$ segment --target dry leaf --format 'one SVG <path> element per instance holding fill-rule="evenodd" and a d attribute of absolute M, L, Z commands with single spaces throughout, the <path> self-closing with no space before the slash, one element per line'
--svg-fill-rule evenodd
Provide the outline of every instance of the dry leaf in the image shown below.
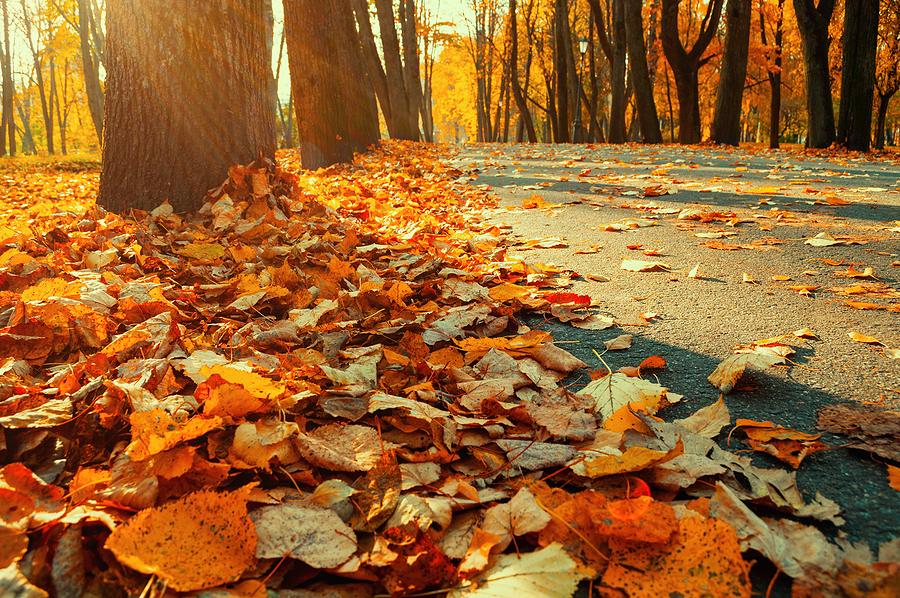
<path fill-rule="evenodd" d="M 210 491 L 198 492 L 159 507 L 142 511 L 114 530 L 105 545 L 121 563 L 142 573 L 157 575 L 176 591 L 188 591 L 206 588 L 237 580 L 245 570 L 255 564 L 256 534 L 246 506 L 250 489 L 246 488 L 234 492 L 218 493 Z"/>
<path fill-rule="evenodd" d="M 853 340 L 861 343 L 874 344 L 882 344 L 879 340 L 873 337 L 861 334 L 854 331 L 847 334 Z"/>
<path fill-rule="evenodd" d="M 763 369 L 785 362 L 783 357 L 753 353 L 745 353 L 733 355 L 723 361 L 709 377 L 708 381 L 726 394 L 730 392 L 747 367 Z"/>
<path fill-rule="evenodd" d="M 632 339 L 632 335 L 625 334 L 627 335 L 621 335 L 608 341 L 604 341 L 607 350 L 623 350 L 631 348 Z"/>
<path fill-rule="evenodd" d="M 668 270 L 671 268 L 668 265 L 661 262 L 652 262 L 636 260 L 623 259 L 621 266 L 622 270 L 637 272 L 643 272 L 663 270 Z"/>

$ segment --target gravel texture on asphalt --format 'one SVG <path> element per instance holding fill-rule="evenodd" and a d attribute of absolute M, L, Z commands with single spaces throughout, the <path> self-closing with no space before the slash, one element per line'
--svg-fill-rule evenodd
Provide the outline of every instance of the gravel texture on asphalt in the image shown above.
<path fill-rule="evenodd" d="M 771 422 L 803 432 L 816 432 L 817 409 L 838 403 L 877 403 L 885 409 L 900 410 L 900 361 L 884 349 L 900 349 L 900 311 L 851 309 L 846 301 L 900 306 L 900 232 L 888 230 L 900 226 L 900 157 L 770 150 L 750 151 L 717 147 L 490 145 L 461 146 L 452 164 L 465 173 L 460 182 L 491 187 L 501 202 L 490 221 L 521 243 L 507 250 L 529 262 L 555 265 L 574 271 L 570 291 L 592 297 L 595 311 L 623 323 L 602 331 L 583 331 L 556 320 L 533 317 L 524 324 L 552 331 L 555 341 L 594 368 L 604 367 L 596 353 L 603 353 L 603 342 L 626 332 L 635 338 L 630 350 L 606 352 L 601 359 L 612 369 L 637 365 L 652 354 L 663 357 L 668 365 L 650 376 L 685 399 L 658 414 L 667 420 L 684 417 L 717 400 L 721 393 L 706 378 L 738 346 L 808 328 L 819 338 L 785 340 L 796 349 L 788 366 L 744 374 L 734 391 L 724 397 L 733 422 L 739 418 Z M 889 486 L 884 459 L 852 447 L 852 439 L 826 432 L 821 439 L 833 448 L 806 457 L 797 472 L 800 489 L 810 498 L 819 492 L 843 506 L 844 526 L 817 524 L 829 538 L 842 534 L 854 542 L 866 542 L 873 548 L 900 535 L 900 493 Z M 620 269 L 623 258 L 665 262 L 669 271 L 633 272 Z M 608 233 L 606 225 L 630 219 L 651 219 L 655 225 Z M 680 219 L 677 210 L 698 209 L 721 216 L 708 222 Z M 880 285 L 877 295 L 845 295 L 839 289 L 857 285 Z M 845 243 L 817 248 L 803 242 L 824 232 Z M 556 237 L 567 246 L 553 249 L 531 248 L 527 241 Z M 726 429 L 717 440 L 731 451 L 746 449 L 738 432 L 728 445 Z M 754 570 L 755 586 L 764 592 L 773 569 Z M 523 210 L 523 202 L 536 193 L 550 206 Z M 875 337 L 882 345 L 863 344 L 848 338 L 851 331 Z M 754 453 L 758 466 L 786 467 L 771 456 Z M 843 276 L 851 265 L 859 273 L 871 266 L 875 279 Z M 795 285 L 820 287 L 807 297 L 790 288 Z M 781 578 L 773 595 L 787 595 L 791 584 Z M 590 381 L 584 376 L 567 380 L 575 391 Z M 744 248 L 722 249 L 701 245 L 714 241 Z M 695 237 L 697 233 L 726 233 L 721 239 Z M 702 276 L 690 279 L 688 272 L 699 264 Z M 645 249 L 660 249 L 659 256 L 643 256 Z M 647 322 L 638 314 L 648 312 L 659 314 Z M 597 245 L 596 253 L 574 253 Z M 745 272 L 755 283 L 744 282 Z"/>

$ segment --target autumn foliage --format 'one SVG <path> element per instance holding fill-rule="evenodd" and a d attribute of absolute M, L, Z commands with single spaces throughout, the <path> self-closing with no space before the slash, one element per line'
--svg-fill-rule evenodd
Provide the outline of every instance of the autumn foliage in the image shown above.
<path fill-rule="evenodd" d="M 441 163 L 443 149 L 392 143 L 355 163 L 316 172 L 293 172 L 295 154 L 235 167 L 196 214 L 175 214 L 168 206 L 120 217 L 91 206 L 96 174 L 65 173 L 51 183 L 32 173 L 36 195 L 65 197 L 70 204 L 35 202 L 5 224 L 0 252 L 0 352 L 0 593 L 7 595 L 170 595 L 208 590 L 236 596 L 294 595 L 363 596 L 386 592 L 398 598 L 436 591 L 462 596 L 568 596 L 586 579 L 605 596 L 751 596 L 749 549 L 797 580 L 798 596 L 831 596 L 863 580 L 886 596 L 900 581 L 900 540 L 885 544 L 877 555 L 828 541 L 818 529 L 788 520 L 762 519 L 750 507 L 760 505 L 803 518 L 841 524 L 838 505 L 823 496 L 804 499 L 791 472 L 756 468 L 747 456 L 724 450 L 712 440 L 733 424 L 722 400 L 681 421 L 666 423 L 655 415 L 680 398 L 641 374 L 667 364 L 655 355 L 625 372 L 593 372 L 593 381 L 576 394 L 561 382 L 586 364 L 555 344 L 549 333 L 524 327 L 520 316 L 536 312 L 595 329 L 614 325 L 588 313 L 591 299 L 565 291 L 566 273 L 547 265 L 508 258 L 502 231 L 483 225 L 483 213 L 495 204 L 482 190 L 455 181 L 462 173 Z M 753 446 L 793 464 L 823 447 L 818 438 L 762 422 L 739 420 L 735 427 Z M 772 365 L 755 352 L 717 373 L 731 385 L 745 367 Z M 628 346 L 623 334 L 608 350 Z"/>

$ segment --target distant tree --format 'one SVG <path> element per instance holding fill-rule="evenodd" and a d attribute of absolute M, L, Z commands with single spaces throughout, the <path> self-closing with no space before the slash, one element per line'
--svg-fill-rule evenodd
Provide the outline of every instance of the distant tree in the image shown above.
<path fill-rule="evenodd" d="M 200 3 L 187 3 L 182 0 L 109 0 L 107 18 L 108 41 L 106 111 L 101 178 L 97 203 L 108 210 L 123 214 L 132 208 L 150 210 L 167 200 L 176 211 L 191 211 L 201 207 L 206 191 L 222 183 L 231 165 L 251 162 L 260 156 L 275 159 L 274 117 L 270 107 L 268 89 L 270 66 L 265 53 L 263 0 L 210 0 Z"/>
<path fill-rule="evenodd" d="M 709 0 L 696 40 L 690 50 L 685 49 L 680 38 L 679 19 L 680 0 L 662 0 L 661 27 L 660 37 L 665 55 L 674 75 L 679 105 L 678 115 L 679 121 L 679 143 L 686 144 L 698 143 L 701 139 L 701 128 L 699 102 L 699 69 L 710 60 L 711 56 L 703 56 L 716 33 L 724 0 Z"/>
<path fill-rule="evenodd" d="M 828 30 L 836 0 L 819 0 L 817 5 L 814 0 L 792 0 L 802 41 L 808 120 L 808 135 L 806 145 L 812 148 L 827 148 L 835 139 L 835 130 L 828 56 L 830 41 Z"/>
<path fill-rule="evenodd" d="M 647 60 L 641 5 L 641 0 L 624 0 L 624 13 L 625 29 L 630 69 L 634 87 L 636 108 L 640 126 L 641 136 L 644 143 L 658 144 L 663 142 L 655 101 L 653 95 L 653 86 Z"/>
<path fill-rule="evenodd" d="M 12 59 L 10 49 L 9 20 L 7 0 L 0 0 L 0 5 L 2 9 L 4 32 L 4 45 L 0 59 L 2 66 L 2 126 L 0 126 L 0 137 L 8 141 L 8 155 L 15 155 L 16 149 L 14 108 L 14 84 L 11 74 L 11 63 Z M 3 154 L 7 153 L 6 141 L 3 141 Z"/>
<path fill-rule="evenodd" d="M 882 14 L 879 24 L 878 54 L 876 62 L 876 78 L 875 82 L 878 99 L 875 142 L 875 149 L 883 149 L 885 140 L 885 122 L 890 100 L 900 89 L 900 0 L 884 0 Z"/>
<path fill-rule="evenodd" d="M 845 3 L 843 38 L 840 99 L 837 132 L 837 141 L 852 150 L 866 151 L 870 149 L 872 115 L 876 70 L 876 61 L 879 15 L 879 0 L 857 0 Z"/>
<path fill-rule="evenodd" d="M 727 31 L 725 38 L 714 114 L 711 130 L 711 139 L 718 143 L 735 146 L 739 145 L 741 132 L 741 119 L 743 92 L 745 87 L 749 47 L 752 6 L 751 0 L 728 0 L 725 10 Z"/>
<path fill-rule="evenodd" d="M 611 143 L 624 143 L 626 139 L 626 126 L 625 117 L 627 100 L 626 85 L 626 26 L 624 0 L 610 0 L 609 22 L 607 26 L 604 17 L 604 12 L 598 0 L 588 0 L 593 14 L 600 45 L 610 65 L 610 92 L 612 99 L 610 108 L 608 140 Z"/>
<path fill-rule="evenodd" d="M 774 149 L 779 148 L 781 103 L 782 91 L 782 78 L 784 19 L 783 8 L 785 0 L 778 0 L 777 9 L 775 16 L 775 28 L 773 36 L 773 46 L 768 47 L 764 4 L 760 4 L 760 31 L 762 44 L 767 47 L 767 76 L 770 86 L 770 92 L 769 148 Z"/>
<path fill-rule="evenodd" d="M 366 72 L 351 13 L 344 8 L 341 0 L 284 0 L 285 23 L 293 102 L 298 130 L 298 142 L 303 168 L 313 169 L 341 162 L 351 162 L 354 153 L 362 152 L 379 138 L 376 99 Z"/>
<path fill-rule="evenodd" d="M 516 0 L 510 0 L 509 5 L 509 24 L 511 44 L 510 59 L 510 66 L 512 90 L 529 142 L 534 143 L 537 139 L 533 121 L 519 80 L 518 69 L 518 44 L 517 21 L 517 4 Z"/>
<path fill-rule="evenodd" d="M 46 135 L 48 155 L 54 154 L 54 128 L 52 108 L 54 87 L 52 83 L 52 74 L 49 89 L 44 76 L 44 64 L 47 48 L 36 45 L 33 35 L 33 31 L 36 27 L 35 16 L 24 0 L 21 0 L 21 20 L 25 34 L 26 41 L 32 57 L 36 84 L 38 89 Z"/>

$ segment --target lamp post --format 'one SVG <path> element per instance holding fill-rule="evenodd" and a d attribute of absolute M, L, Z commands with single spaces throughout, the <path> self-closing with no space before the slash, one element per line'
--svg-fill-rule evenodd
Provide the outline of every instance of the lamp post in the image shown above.
<path fill-rule="evenodd" d="M 583 143 L 584 139 L 581 114 L 582 113 L 581 106 L 582 82 L 583 78 L 583 65 L 585 54 L 587 51 L 589 43 L 587 37 L 581 37 L 579 41 L 580 58 L 580 68 L 576 104 L 576 108 L 575 119 L 573 125 L 573 143 Z"/>

